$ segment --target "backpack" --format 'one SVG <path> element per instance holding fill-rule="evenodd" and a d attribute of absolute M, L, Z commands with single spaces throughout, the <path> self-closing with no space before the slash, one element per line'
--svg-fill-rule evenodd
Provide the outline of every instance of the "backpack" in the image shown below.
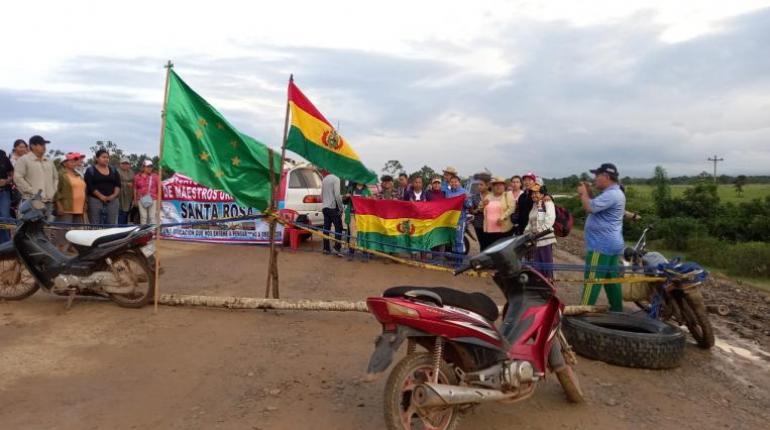
<path fill-rule="evenodd" d="M 555 221 L 553 226 L 554 230 L 554 234 L 558 237 L 566 237 L 570 232 L 574 224 L 574 219 L 571 213 L 565 208 L 561 206 L 555 205 Z"/>

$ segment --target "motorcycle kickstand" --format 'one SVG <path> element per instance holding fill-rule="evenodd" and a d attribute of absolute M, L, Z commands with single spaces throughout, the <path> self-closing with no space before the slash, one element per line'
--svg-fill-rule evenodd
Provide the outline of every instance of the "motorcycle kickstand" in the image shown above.
<path fill-rule="evenodd" d="M 68 291 L 67 302 L 65 307 L 65 311 L 69 311 L 71 308 L 77 291 L 78 290 L 74 288 L 70 288 Z"/>

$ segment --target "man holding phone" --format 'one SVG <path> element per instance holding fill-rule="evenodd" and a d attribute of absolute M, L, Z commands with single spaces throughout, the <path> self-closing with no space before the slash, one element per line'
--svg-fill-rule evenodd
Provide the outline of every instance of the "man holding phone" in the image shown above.
<path fill-rule="evenodd" d="M 598 168 L 590 171 L 595 175 L 594 186 L 602 192 L 598 196 L 592 197 L 589 184 L 584 182 L 579 185 L 577 190 L 584 209 L 588 215 L 586 220 L 584 234 L 586 250 L 586 262 L 585 281 L 581 303 L 587 305 L 595 304 L 601 289 L 600 285 L 589 282 L 595 280 L 615 278 L 619 277 L 619 262 L 625 245 L 623 240 L 622 231 L 626 200 L 625 195 L 618 182 L 619 173 L 615 165 L 610 163 L 604 163 Z M 623 311 L 622 300 L 622 288 L 620 283 L 604 284 L 611 311 L 618 312 Z"/>

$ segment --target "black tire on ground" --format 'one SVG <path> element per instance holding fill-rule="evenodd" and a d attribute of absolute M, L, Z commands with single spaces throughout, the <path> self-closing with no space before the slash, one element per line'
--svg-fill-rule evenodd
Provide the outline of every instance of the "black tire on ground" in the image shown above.
<path fill-rule="evenodd" d="M 661 369 L 679 367 L 684 354 L 685 340 L 684 334 L 677 328 L 660 321 L 627 313 L 603 313 L 563 318 L 562 328 L 567 340 L 577 353 L 586 357 L 617 365 L 638 368 Z"/>
<path fill-rule="evenodd" d="M 677 300 L 684 321 L 690 332 L 695 339 L 699 347 L 706 349 L 711 348 L 715 342 L 714 334 L 702 296 L 699 292 L 692 292 L 685 295 Z"/>

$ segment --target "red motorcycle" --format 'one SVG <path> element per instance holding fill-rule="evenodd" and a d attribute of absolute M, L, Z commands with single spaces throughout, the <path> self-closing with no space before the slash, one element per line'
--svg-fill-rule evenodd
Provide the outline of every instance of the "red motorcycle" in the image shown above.
<path fill-rule="evenodd" d="M 582 402 L 583 398 L 577 378 L 572 369 L 575 357 L 559 329 L 564 305 L 557 297 L 550 281 L 533 268 L 521 263 L 520 258 L 533 248 L 538 238 L 547 235 L 549 231 L 534 235 L 524 235 L 499 241 L 455 271 L 455 276 L 468 270 L 495 270 L 494 280 L 506 297 L 503 322 L 498 330 L 493 323 L 499 316 L 498 307 L 490 297 L 478 292 L 470 293 L 443 287 L 394 287 L 385 291 L 382 297 L 367 298 L 367 306 L 384 328 L 377 340 L 367 371 L 371 375 L 386 371 L 404 340 L 408 341 L 406 356 L 391 371 L 385 387 L 385 420 L 389 430 L 433 429 L 442 430 L 455 429 L 462 414 L 475 405 L 493 401 L 509 403 L 528 398 L 548 372 L 554 372 L 571 402 Z"/>

